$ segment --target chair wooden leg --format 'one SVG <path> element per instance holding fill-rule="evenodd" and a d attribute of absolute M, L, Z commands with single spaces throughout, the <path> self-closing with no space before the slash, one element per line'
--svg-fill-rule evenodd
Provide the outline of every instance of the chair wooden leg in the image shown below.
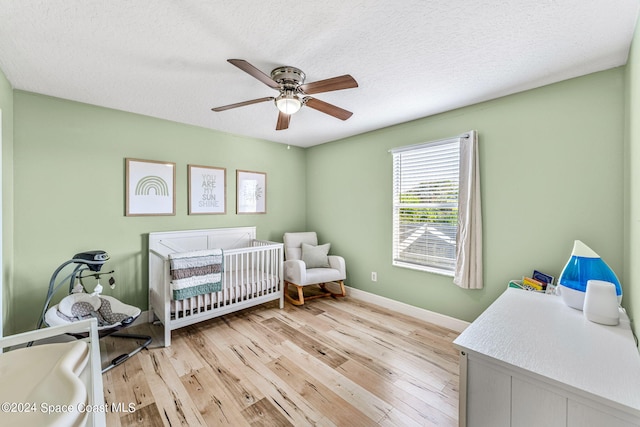
<path fill-rule="evenodd" d="M 304 303 L 303 287 L 295 284 L 284 281 L 284 295 L 287 300 L 294 305 L 299 306 L 303 305 Z M 295 299 L 290 296 L 288 291 L 288 287 L 289 283 L 297 288 L 298 296 L 298 300 Z"/>
<path fill-rule="evenodd" d="M 346 291 L 344 286 L 343 279 L 332 283 L 337 283 L 340 287 L 340 293 L 335 293 L 326 288 L 326 283 L 321 283 L 317 285 L 325 292 L 322 294 L 313 295 L 305 298 L 303 291 L 304 286 L 299 285 L 285 281 L 284 282 L 284 295 L 287 300 L 294 305 L 299 306 L 304 305 L 305 301 L 308 300 L 330 296 L 334 298 L 346 296 Z M 298 299 L 293 298 L 288 291 L 288 286 L 291 285 L 297 289 Z"/>
<path fill-rule="evenodd" d="M 303 305 L 305 301 L 304 295 L 303 292 L 303 286 L 297 286 L 298 294 L 298 301 L 300 301 L 300 305 Z"/>
<path fill-rule="evenodd" d="M 337 283 L 339 283 L 341 290 L 341 294 L 336 294 L 333 296 L 341 297 L 345 297 L 346 295 L 346 289 L 345 289 L 343 280 L 341 280 Z"/>
<path fill-rule="evenodd" d="M 330 296 L 334 298 L 341 297 L 345 297 L 346 295 L 346 291 L 344 285 L 343 280 L 339 280 L 339 281 L 332 282 L 338 284 L 340 287 L 341 292 L 339 293 L 335 293 L 326 288 L 326 283 L 320 284 L 321 289 L 326 292 L 327 292 L 326 296 Z"/>

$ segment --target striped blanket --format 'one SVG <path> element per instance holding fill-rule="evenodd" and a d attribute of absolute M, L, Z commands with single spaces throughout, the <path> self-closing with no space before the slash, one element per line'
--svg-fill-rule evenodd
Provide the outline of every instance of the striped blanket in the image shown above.
<path fill-rule="evenodd" d="M 220 291 L 222 287 L 223 253 L 221 249 L 209 249 L 196 251 L 169 254 L 171 282 L 171 288 L 174 300 L 180 300 L 203 294 Z"/>

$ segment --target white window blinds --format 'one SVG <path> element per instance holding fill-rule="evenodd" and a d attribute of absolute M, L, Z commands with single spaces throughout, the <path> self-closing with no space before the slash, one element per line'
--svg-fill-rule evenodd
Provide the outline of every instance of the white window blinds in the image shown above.
<path fill-rule="evenodd" d="M 393 157 L 393 265 L 444 273 L 452 276 L 456 265 L 456 239 L 458 215 L 458 202 L 460 147 L 460 138 L 456 138 L 399 148 L 391 150 Z"/>

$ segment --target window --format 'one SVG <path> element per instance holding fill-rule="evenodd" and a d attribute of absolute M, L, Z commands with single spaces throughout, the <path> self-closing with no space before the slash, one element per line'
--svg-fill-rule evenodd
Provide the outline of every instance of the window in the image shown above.
<path fill-rule="evenodd" d="M 434 272 L 453 276 L 456 268 L 456 237 L 458 225 L 458 206 L 460 151 L 460 137 L 450 139 L 392 149 L 393 159 L 393 265 Z"/>

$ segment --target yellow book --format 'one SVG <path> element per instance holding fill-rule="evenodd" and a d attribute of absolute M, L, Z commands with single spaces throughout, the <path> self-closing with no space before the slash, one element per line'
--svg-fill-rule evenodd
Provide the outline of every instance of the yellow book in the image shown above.
<path fill-rule="evenodd" d="M 545 286 L 543 283 L 537 280 L 527 277 L 523 277 L 522 285 L 526 288 L 527 287 L 540 291 L 544 290 Z"/>

